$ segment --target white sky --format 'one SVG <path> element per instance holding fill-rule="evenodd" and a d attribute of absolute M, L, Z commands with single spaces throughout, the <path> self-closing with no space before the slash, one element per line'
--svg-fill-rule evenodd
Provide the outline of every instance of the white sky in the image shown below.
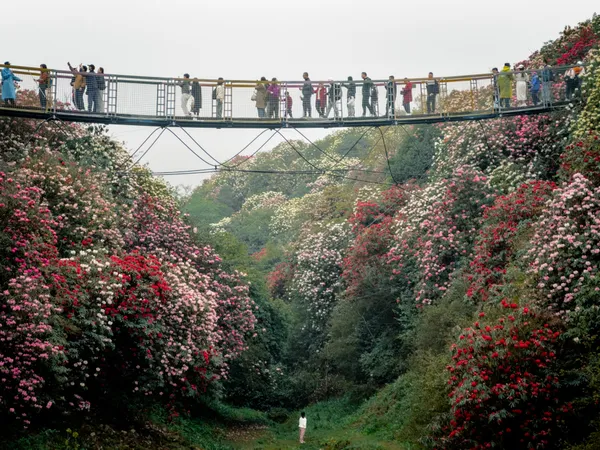
<path fill-rule="evenodd" d="M 523 59 L 547 41 L 556 38 L 565 25 L 575 25 L 600 10 L 597 0 L 549 0 L 543 1 L 521 0 L 430 0 L 426 1 L 368 0 L 228 0 L 95 0 L 91 2 L 58 0 L 30 0 L 26 2 L 7 1 L 2 4 L 2 45 L 0 59 L 16 65 L 36 66 L 45 62 L 50 68 L 66 69 L 66 62 L 102 65 L 108 73 L 166 76 L 180 76 L 185 72 L 204 78 L 254 79 L 264 76 L 281 80 L 299 80 L 303 71 L 308 71 L 313 79 L 345 79 L 349 74 L 358 79 L 363 69 L 374 79 L 423 76 L 430 71 L 442 76 L 485 72 L 496 66 Z M 203 164 L 166 132 L 144 159 L 155 171 L 201 168 Z M 244 146 L 259 131 L 245 130 L 187 130 L 219 160 L 226 159 Z M 111 128 L 114 138 L 125 141 L 132 151 L 146 138 L 152 128 L 116 126 Z M 199 184 L 202 178 L 197 176 L 170 177 L 172 184 Z M 308 130 L 305 134 L 313 140 L 328 134 L 326 130 Z M 289 137 L 298 137 L 288 130 Z"/>

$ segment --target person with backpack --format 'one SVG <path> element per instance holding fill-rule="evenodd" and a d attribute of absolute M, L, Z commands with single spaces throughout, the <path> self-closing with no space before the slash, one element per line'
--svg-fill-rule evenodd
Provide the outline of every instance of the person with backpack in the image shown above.
<path fill-rule="evenodd" d="M 302 86 L 300 89 L 302 93 L 302 97 L 301 97 L 303 104 L 303 118 L 310 118 L 312 114 L 311 97 L 315 92 L 313 89 L 311 81 L 307 72 L 303 72 L 303 77 L 304 81 Z"/>
<path fill-rule="evenodd" d="M 547 106 L 551 105 L 553 101 L 552 88 L 552 83 L 554 80 L 554 72 L 546 60 L 545 63 L 540 73 L 541 77 L 542 101 L 543 105 Z"/>
<path fill-rule="evenodd" d="M 395 79 L 393 75 L 391 75 L 388 82 L 387 82 L 385 87 L 386 89 L 386 100 L 387 98 L 386 107 L 386 116 L 394 118 L 395 114 L 395 104 L 397 93 L 397 86 L 395 82 Z"/>
<path fill-rule="evenodd" d="M 50 75 L 47 69 L 47 64 L 40 64 L 40 77 L 36 80 L 34 80 L 38 83 L 39 89 L 38 93 L 41 109 L 46 111 L 48 107 L 48 100 L 51 93 L 51 80 Z"/>
<path fill-rule="evenodd" d="M 577 66 L 570 68 L 566 73 L 564 78 L 566 85 L 566 100 L 569 101 L 574 99 L 576 93 L 580 91 L 582 79 L 583 71 L 582 63 L 583 62 L 579 61 Z"/>
<path fill-rule="evenodd" d="M 371 100 L 372 91 L 374 86 L 372 80 L 368 77 L 366 72 L 361 72 L 361 78 L 363 79 L 362 90 L 362 108 L 363 110 L 362 117 L 366 117 L 366 110 L 368 109 L 373 117 L 375 113 L 373 109 Z"/>
<path fill-rule="evenodd" d="M 183 76 L 183 80 L 179 81 L 176 83 L 181 89 L 181 106 L 184 116 L 191 116 L 188 106 L 190 99 L 192 98 L 191 93 L 191 88 L 190 75 L 186 72 Z"/>
<path fill-rule="evenodd" d="M 270 84 L 267 89 L 268 94 L 267 113 L 267 118 L 279 118 L 279 110 L 280 96 L 281 92 L 279 83 L 275 77 L 273 77 Z"/>
<path fill-rule="evenodd" d="M 404 82 L 404 87 L 401 92 L 403 99 L 403 106 L 406 114 L 411 115 L 411 107 L 410 105 L 413 99 L 412 92 L 413 87 L 412 83 L 409 79 L 405 77 Z"/>
<path fill-rule="evenodd" d="M 356 84 L 353 80 L 353 76 L 348 76 L 348 82 L 343 85 L 347 90 L 347 97 L 348 117 L 355 117 L 355 106 L 356 88 Z"/>
<path fill-rule="evenodd" d="M 334 111 L 334 119 L 340 117 L 340 112 L 338 108 L 338 102 L 341 102 L 342 98 L 342 86 L 338 83 L 334 83 L 332 79 L 328 80 L 330 81 L 328 92 L 328 100 L 329 98 L 327 110 L 325 116 L 328 118 L 332 108 Z"/>
<path fill-rule="evenodd" d="M 222 118 L 223 108 L 224 95 L 225 95 L 224 81 L 222 77 L 219 77 L 217 81 L 217 85 L 214 89 L 213 93 L 213 97 L 216 101 L 216 118 L 220 119 Z"/>
<path fill-rule="evenodd" d="M 16 94 L 15 83 L 23 80 L 15 75 L 10 68 L 10 62 L 4 62 L 5 67 L 1 70 L 2 88 L 2 99 L 6 107 L 10 104 L 13 108 L 16 104 Z"/>
<path fill-rule="evenodd" d="M 427 98 L 427 114 L 434 114 L 436 107 L 436 98 L 439 93 L 439 83 L 434 77 L 432 72 L 429 72 L 427 82 L 426 80 Z"/>
<path fill-rule="evenodd" d="M 533 72 L 530 83 L 530 91 L 532 99 L 533 105 L 537 106 L 539 102 L 539 93 L 541 86 L 540 80 L 538 75 L 537 72 Z"/>

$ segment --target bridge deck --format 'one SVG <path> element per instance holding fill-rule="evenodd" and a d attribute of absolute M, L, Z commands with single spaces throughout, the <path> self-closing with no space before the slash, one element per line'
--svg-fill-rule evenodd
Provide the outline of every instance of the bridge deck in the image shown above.
<path fill-rule="evenodd" d="M 373 117 L 358 118 L 326 119 L 321 118 L 272 120 L 266 119 L 220 119 L 208 118 L 190 119 L 182 117 L 167 118 L 129 115 L 107 115 L 61 110 L 47 112 L 35 109 L 12 107 L 0 107 L 0 116 L 27 118 L 45 120 L 61 120 L 71 122 L 113 125 L 145 126 L 162 127 L 175 126 L 191 128 L 227 128 L 266 129 L 295 128 L 328 128 L 427 124 L 451 122 L 486 120 L 494 118 L 541 114 L 566 108 L 568 102 L 563 102 L 548 106 L 533 106 L 518 108 L 510 108 L 499 111 L 426 115 L 428 114 L 402 115 L 394 118 L 384 117 L 377 118 Z"/>

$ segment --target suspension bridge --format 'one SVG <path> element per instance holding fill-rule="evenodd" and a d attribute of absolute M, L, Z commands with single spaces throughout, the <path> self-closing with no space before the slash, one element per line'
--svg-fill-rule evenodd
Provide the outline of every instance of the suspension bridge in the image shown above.
<path fill-rule="evenodd" d="M 77 72 L 21 66 L 8 66 L 20 81 L 15 81 L 16 93 L 15 104 L 0 103 L 0 116 L 111 125 L 198 128 L 251 128 L 272 129 L 295 128 L 326 128 L 405 125 L 481 120 L 524 115 L 540 114 L 562 109 L 568 105 L 563 77 L 570 66 L 552 68 L 552 81 L 541 82 L 540 93 L 534 94 L 527 85 L 524 98 L 515 99 L 515 74 L 524 75 L 530 81 L 536 70 L 509 72 L 498 75 L 488 73 L 446 77 L 385 80 L 356 80 L 352 91 L 348 80 L 308 81 L 312 94 L 305 100 L 307 81 L 270 81 L 185 78 L 174 78 Z M 498 105 L 498 79 L 503 76 L 510 77 L 512 106 Z M 270 86 L 278 86 L 261 102 L 257 97 L 262 85 L 267 91 Z M 404 105 L 409 97 L 412 114 L 407 114 Z M 311 117 L 305 117 L 307 102 L 311 110 Z M 431 94 L 427 87 L 435 84 L 435 93 Z M 407 98 L 401 93 L 408 89 L 411 95 Z M 84 79 L 88 87 L 77 87 Z M 40 84 L 43 73 L 45 82 Z"/>

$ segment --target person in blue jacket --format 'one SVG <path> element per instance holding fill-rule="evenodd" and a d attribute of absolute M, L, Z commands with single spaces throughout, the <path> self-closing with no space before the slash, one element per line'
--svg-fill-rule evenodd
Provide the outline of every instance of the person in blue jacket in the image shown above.
<path fill-rule="evenodd" d="M 532 100 L 535 107 L 539 104 L 539 94 L 541 86 L 540 80 L 538 75 L 537 72 L 533 72 L 532 77 L 530 81 L 530 89 Z"/>
<path fill-rule="evenodd" d="M 9 104 L 15 107 L 16 91 L 15 86 L 15 82 L 19 82 L 23 80 L 16 76 L 15 76 L 8 66 L 10 66 L 10 62 L 5 62 L 4 64 L 6 67 L 2 69 L 1 75 L 2 83 L 2 99 L 7 107 Z"/>

